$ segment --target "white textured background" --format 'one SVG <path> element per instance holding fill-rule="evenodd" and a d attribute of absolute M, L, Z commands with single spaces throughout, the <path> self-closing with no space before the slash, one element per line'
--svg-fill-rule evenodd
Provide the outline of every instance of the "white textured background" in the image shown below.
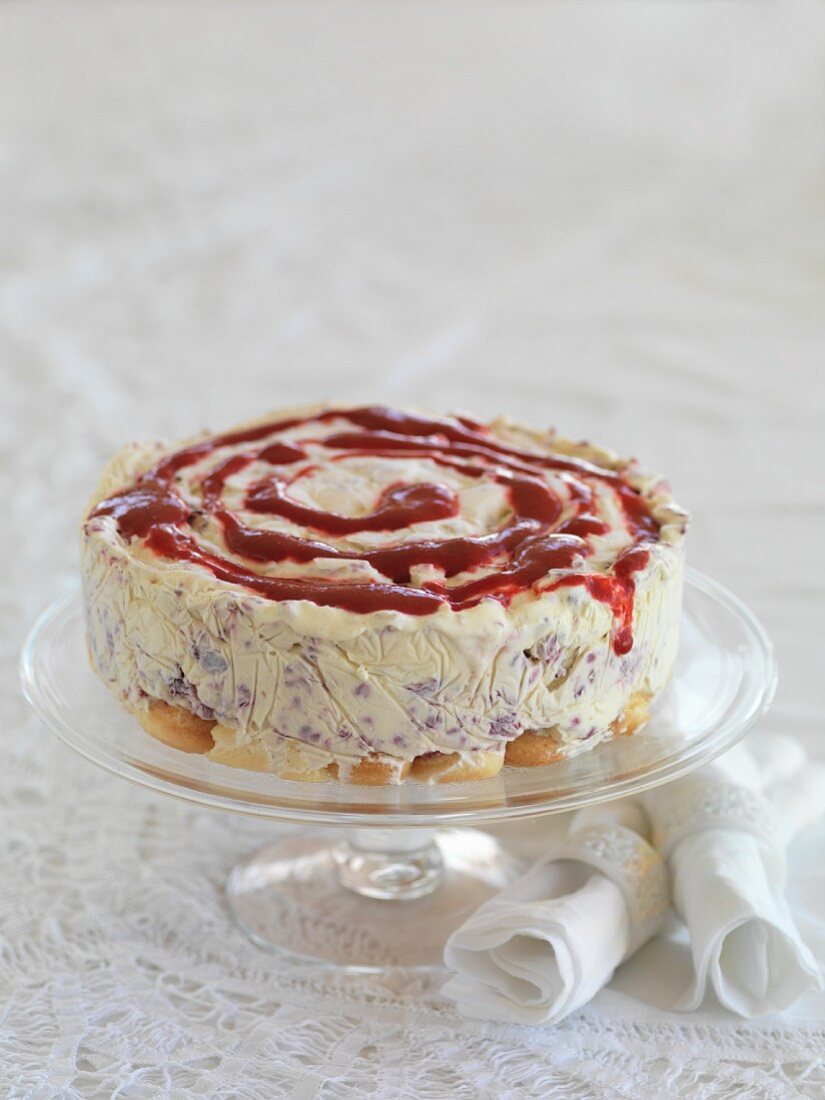
<path fill-rule="evenodd" d="M 466 2 L 127 0 L 116 3 L 5 2 L 0 7 L 0 354 L 4 551 L 2 597 L 3 806 L 7 843 L 0 842 L 4 1004 L 0 1004 L 0 1078 L 13 1096 L 125 1096 L 357 1096 L 380 1079 L 393 1095 L 542 1096 L 555 1083 L 580 1096 L 645 1095 L 644 1073 L 690 1097 L 724 1081 L 734 1096 L 820 1096 L 811 1073 L 823 1035 L 804 1032 L 811 1005 L 764 1046 L 724 1016 L 706 1033 L 621 1005 L 626 1028 L 600 1061 L 596 1008 L 555 1033 L 485 1032 L 485 1083 L 477 1081 L 480 1033 L 429 1005 L 409 1031 L 386 1029 L 392 997 L 366 992 L 349 1016 L 228 932 L 217 888 L 227 865 L 262 829 L 163 802 L 76 763 L 26 715 L 16 687 L 16 654 L 30 618 L 74 577 L 76 517 L 103 461 L 125 438 L 184 435 L 288 403 L 323 397 L 389 400 L 490 415 L 503 411 L 632 453 L 668 474 L 680 501 L 694 512 L 689 559 L 751 603 L 777 642 L 782 684 L 769 722 L 825 752 L 822 716 L 825 498 L 825 8 L 819 3 Z M 822 848 L 825 830 L 799 841 L 792 893 L 809 936 L 823 892 L 799 862 Z M 372 998 L 382 1007 L 367 1041 L 364 1004 Z"/>

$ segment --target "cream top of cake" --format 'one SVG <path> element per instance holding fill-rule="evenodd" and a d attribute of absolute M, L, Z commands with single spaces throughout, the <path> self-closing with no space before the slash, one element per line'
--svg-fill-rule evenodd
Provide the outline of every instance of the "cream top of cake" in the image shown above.
<path fill-rule="evenodd" d="M 310 604 L 328 622 L 334 616 L 422 618 L 430 615 L 466 617 L 469 611 L 494 604 L 501 610 L 530 601 L 555 588 L 582 585 L 614 611 L 616 646 L 629 648 L 634 575 L 647 566 L 651 549 L 681 541 L 687 517 L 673 502 L 665 482 L 607 451 L 501 420 L 485 425 L 461 416 L 436 416 L 384 408 L 324 405 L 279 412 L 222 435 L 201 437 L 173 449 L 157 445 L 124 447 L 109 466 L 96 493 L 88 524 L 153 569 L 175 572 L 175 584 L 188 574 L 285 604 Z"/>

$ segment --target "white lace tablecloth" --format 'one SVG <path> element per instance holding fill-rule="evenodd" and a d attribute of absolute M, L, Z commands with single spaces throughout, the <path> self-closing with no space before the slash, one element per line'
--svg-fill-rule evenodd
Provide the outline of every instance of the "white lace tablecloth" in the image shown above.
<path fill-rule="evenodd" d="M 812 997 L 785 1016 L 747 1024 L 710 1005 L 691 1017 L 662 1012 L 623 993 L 621 980 L 557 1028 L 542 1029 L 463 1022 L 430 985 L 401 977 L 330 979 L 259 952 L 229 924 L 221 887 L 232 861 L 272 834 L 272 826 L 193 808 L 128 786 L 75 759 L 29 716 L 17 690 L 16 655 L 31 618 L 76 576 L 75 523 L 100 466 L 121 441 L 227 425 L 261 409 L 324 396 L 405 401 L 490 414 L 503 410 L 635 453 L 669 474 L 681 501 L 695 511 L 690 558 L 750 602 L 775 638 L 783 681 L 769 723 L 822 753 L 823 450 L 825 322 L 824 11 L 821 5 L 660 4 L 277 2 L 10 3 L 0 5 L 0 391 L 3 543 L 0 804 L 0 1095 L 44 1100 L 74 1097 L 347 1098 L 821 1097 L 825 1088 L 825 999 Z M 792 848 L 790 898 L 807 941 L 825 961 L 823 830 L 809 829 Z"/>

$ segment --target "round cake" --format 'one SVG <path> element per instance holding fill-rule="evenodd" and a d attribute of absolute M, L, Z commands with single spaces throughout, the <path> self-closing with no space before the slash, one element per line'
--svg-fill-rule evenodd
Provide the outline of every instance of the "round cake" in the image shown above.
<path fill-rule="evenodd" d="M 674 666 L 679 631 L 686 513 L 674 504 L 666 482 L 608 451 L 500 419 L 486 425 L 459 415 L 440 416 L 381 407 L 325 405 L 276 413 L 220 435 L 207 435 L 174 447 L 157 444 L 124 446 L 105 471 L 82 527 L 82 576 L 89 655 L 96 671 L 150 734 L 181 750 L 203 753 L 222 764 L 275 773 L 285 779 L 381 784 L 404 780 L 457 781 L 493 776 L 506 765 L 543 765 L 639 728 Z"/>

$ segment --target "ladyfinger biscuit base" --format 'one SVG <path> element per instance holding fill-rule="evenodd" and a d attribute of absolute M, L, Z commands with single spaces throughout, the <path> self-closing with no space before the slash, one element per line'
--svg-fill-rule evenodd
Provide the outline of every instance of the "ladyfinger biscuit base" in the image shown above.
<path fill-rule="evenodd" d="M 352 761 L 345 769 L 334 759 L 319 767 L 298 745 L 288 746 L 283 761 L 273 762 L 267 752 L 260 746 L 234 746 L 235 732 L 203 719 L 183 709 L 158 700 L 135 714 L 144 730 L 160 742 L 186 753 L 199 753 L 220 764 L 252 771 L 271 772 L 282 779 L 304 782 L 324 782 L 336 780 L 358 786 L 385 786 L 410 778 L 424 783 L 453 783 L 487 779 L 497 775 L 505 763 L 517 767 L 537 767 L 559 762 L 565 754 L 550 732 L 525 732 L 508 744 L 504 753 L 479 751 L 469 759 L 453 754 L 433 753 L 421 754 L 411 762 L 400 760 L 389 762 L 367 757 Z M 630 736 L 643 727 L 648 718 L 648 699 L 639 693 L 632 697 L 624 713 L 612 726 L 612 736 Z"/>

